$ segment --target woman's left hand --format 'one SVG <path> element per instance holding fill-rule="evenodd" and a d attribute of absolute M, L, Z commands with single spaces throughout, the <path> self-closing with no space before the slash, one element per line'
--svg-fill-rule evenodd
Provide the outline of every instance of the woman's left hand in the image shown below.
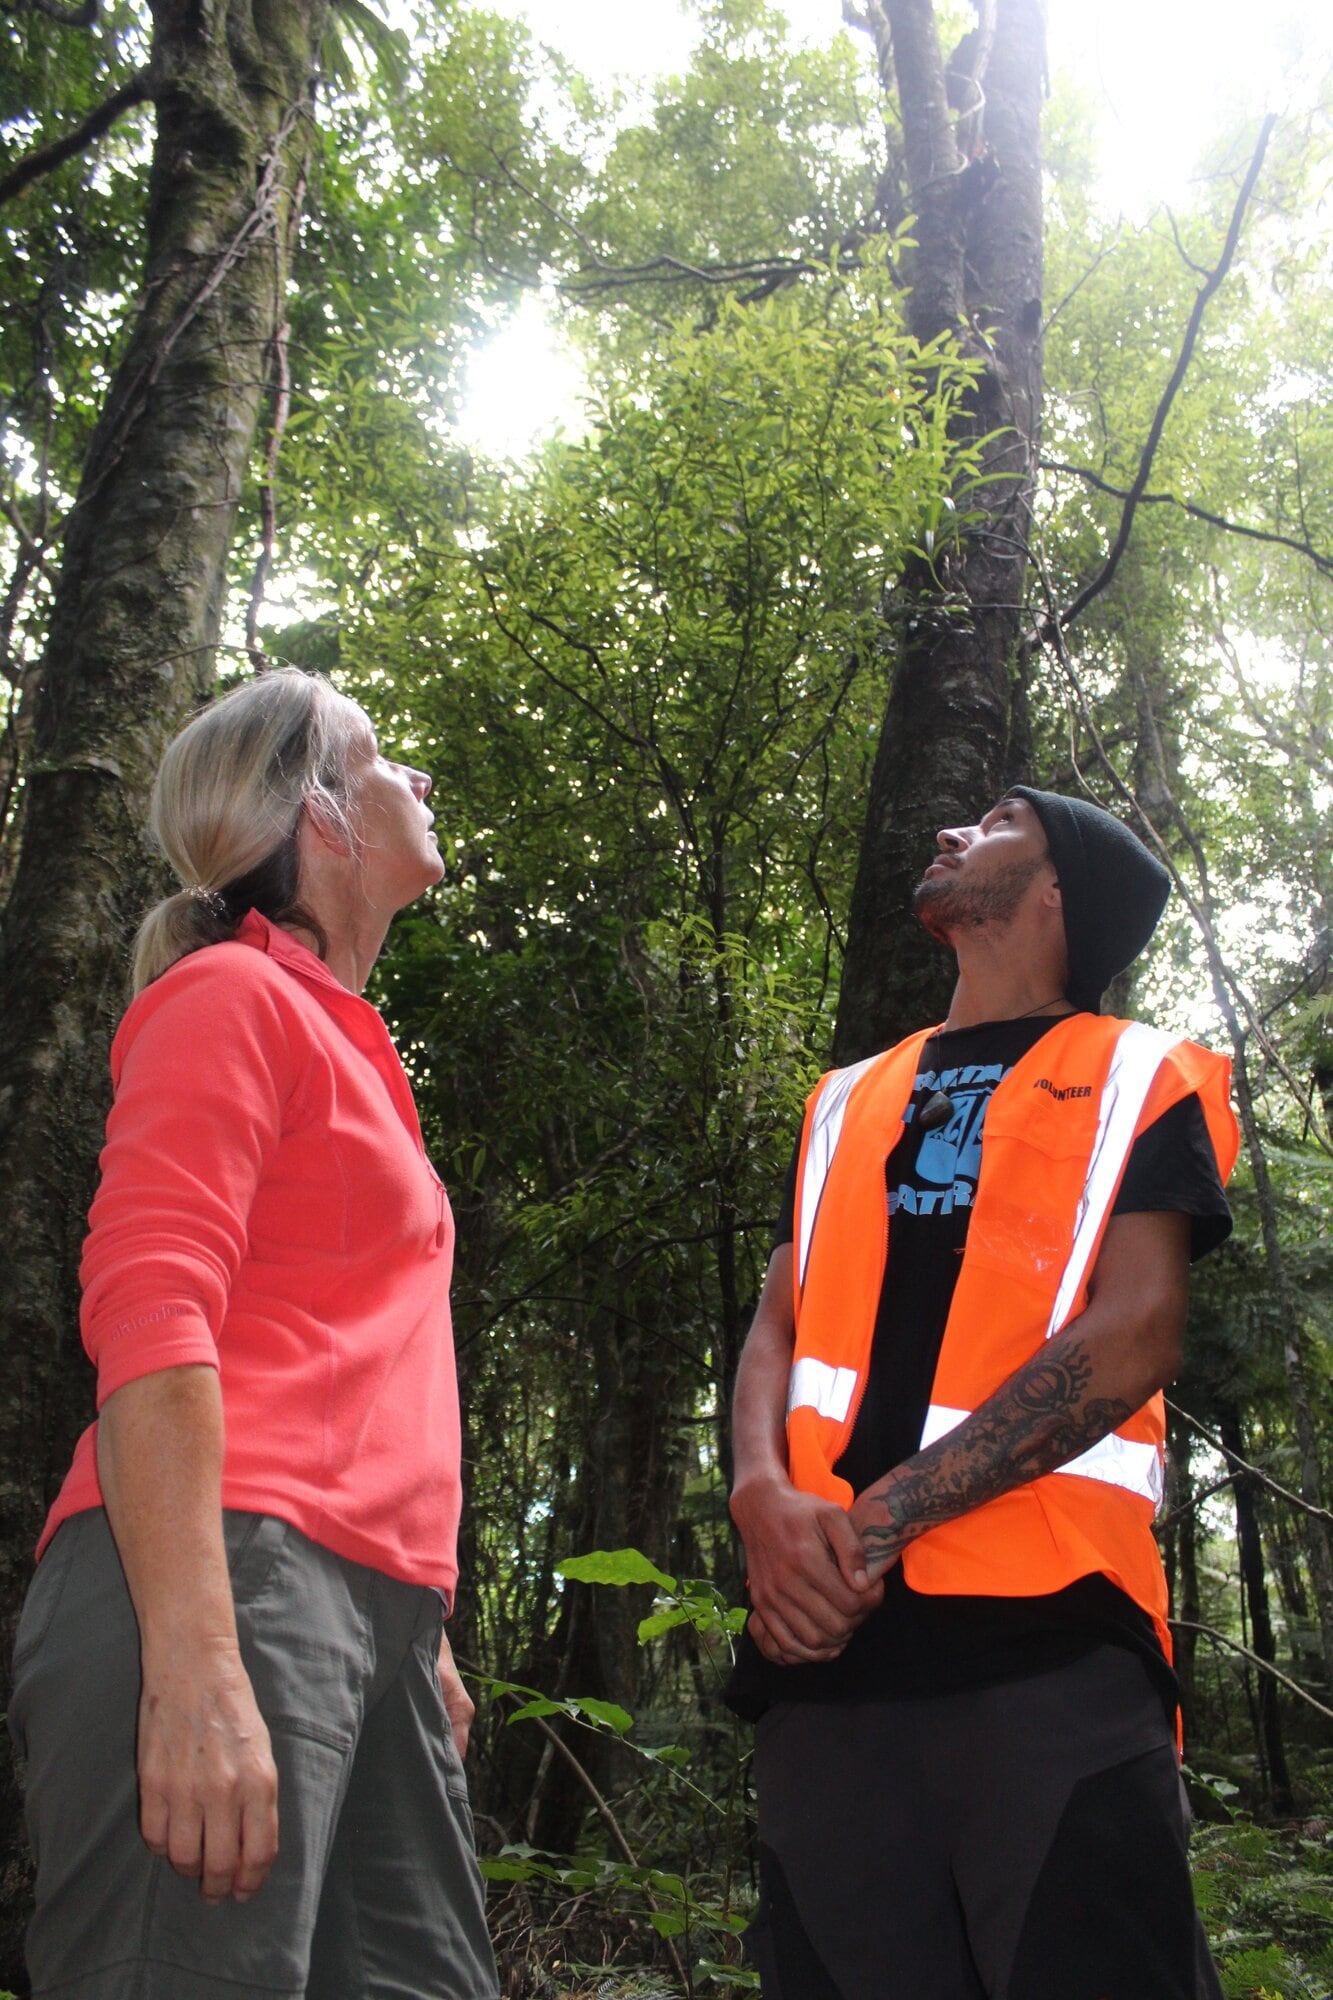
<path fill-rule="evenodd" d="M 458 1673 L 447 1636 L 442 1636 L 437 1668 L 443 1700 L 460 1757 L 466 1755 L 471 1726 L 475 1713 L 475 1705 L 464 1686 Z"/>

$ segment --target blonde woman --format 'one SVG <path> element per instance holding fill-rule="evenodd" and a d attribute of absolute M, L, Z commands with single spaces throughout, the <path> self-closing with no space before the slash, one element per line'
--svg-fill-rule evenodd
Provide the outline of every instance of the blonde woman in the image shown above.
<path fill-rule="evenodd" d="M 155 789 L 151 827 L 184 886 L 149 914 L 137 939 L 134 998 L 112 1046 L 115 1097 L 83 1261 L 83 1340 L 98 1371 L 98 1421 L 85 1433 L 47 1523 L 17 1643 L 11 1723 L 25 1765 L 38 1903 L 27 1941 L 34 1993 L 69 2000 L 236 2000 L 239 1993 L 319 2000 L 492 2000 L 496 1992 L 461 1762 L 473 1708 L 456 1674 L 441 1621 L 457 1582 L 460 1434 L 448 1293 L 454 1234 L 446 1195 L 425 1154 L 408 1083 L 379 1015 L 360 995 L 393 915 L 441 876 L 427 776 L 381 756 L 368 717 L 317 676 L 269 673 L 201 712 L 168 749 Z"/>

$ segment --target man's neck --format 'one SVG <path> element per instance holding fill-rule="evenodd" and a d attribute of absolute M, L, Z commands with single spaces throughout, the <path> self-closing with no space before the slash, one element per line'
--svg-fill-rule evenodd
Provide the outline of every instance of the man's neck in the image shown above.
<path fill-rule="evenodd" d="M 1062 1016 L 1076 1011 L 1063 992 L 1063 966 L 1050 962 L 1045 954 L 1026 955 L 1009 950 L 997 951 L 974 936 L 958 945 L 959 974 L 944 1028 L 950 1030 L 963 1029 L 987 1022 Z"/>

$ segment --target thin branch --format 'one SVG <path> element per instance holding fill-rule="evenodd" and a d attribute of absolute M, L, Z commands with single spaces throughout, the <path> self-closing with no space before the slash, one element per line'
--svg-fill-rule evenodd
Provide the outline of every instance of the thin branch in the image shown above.
<path fill-rule="evenodd" d="M 1175 399 L 1188 370 L 1207 307 L 1226 276 L 1238 246 L 1242 223 L 1276 122 L 1276 114 L 1269 114 L 1263 121 L 1254 151 L 1235 204 L 1219 261 L 1197 292 L 1177 360 L 1153 417 L 1134 481 L 1124 501 L 1118 533 L 1103 567 L 1060 616 L 1060 626 L 1067 628 L 1110 584 L 1129 543 L 1135 512 L 1148 484 L 1155 456 Z"/>
<path fill-rule="evenodd" d="M 946 77 L 964 79 L 972 86 L 973 102 L 959 111 L 955 131 L 956 142 L 959 152 L 970 161 L 980 150 L 984 115 L 987 101 L 983 81 L 988 68 L 996 31 L 995 0 L 974 0 L 978 16 L 978 26 L 964 37 L 946 65 Z M 960 66 L 957 59 L 962 50 L 968 51 L 965 60 Z"/>
<path fill-rule="evenodd" d="M 1208 1625 L 1184 1619 L 1169 1618 L 1167 1622 L 1175 1631 L 1191 1631 L 1211 1639 L 1215 1643 L 1242 1656 L 1259 1670 L 1275 1679 L 1290 1692 L 1328 1719 L 1333 1720 L 1333 1710 L 1319 1701 L 1297 1682 L 1242 1644 Z"/>
<path fill-rule="evenodd" d="M 151 71 L 145 67 L 140 69 L 69 132 L 23 156 L 0 179 L 0 205 L 14 197 L 35 180 L 59 167 L 68 159 L 83 151 L 106 131 L 123 113 L 148 99 L 151 94 Z"/>
<path fill-rule="evenodd" d="M 1184 246 L 1175 217 L 1170 207 L 1166 206 L 1164 211 L 1180 258 L 1195 275 L 1206 281 L 1211 277 L 1209 271 L 1190 256 Z"/>
<path fill-rule="evenodd" d="M 291 382 L 289 359 L 290 324 L 283 313 L 282 264 L 274 259 L 274 335 L 272 345 L 275 380 L 275 398 L 266 451 L 264 476 L 260 486 L 261 548 L 256 562 L 246 620 L 246 647 L 256 674 L 266 670 L 270 662 L 259 641 L 258 619 L 273 561 L 276 533 L 276 489 L 278 460 L 290 410 Z M 305 198 L 305 178 L 302 172 L 295 186 L 289 213 L 287 252 L 288 264 L 295 250 Z"/>
<path fill-rule="evenodd" d="M 534 1721 L 553 1748 L 568 1764 L 591 1797 L 595 1808 L 623 1857 L 631 1867 L 639 1870 L 642 1866 L 628 1842 L 614 1813 L 586 1768 L 558 1732 L 542 1716 L 530 1716 L 523 1719 Z M 689 1990 L 686 1972 L 673 1939 L 664 1935 L 662 1939 L 676 1976 L 683 1990 Z M 645 1896 L 651 1909 L 656 1910 L 660 1907 L 652 1891 L 645 1887 Z M 516 1693 L 510 1696 L 521 1707 L 524 1698 Z"/>
<path fill-rule="evenodd" d="M 880 88 L 886 98 L 896 94 L 896 78 L 892 34 L 881 0 L 866 0 L 863 7 L 858 8 L 852 0 L 842 0 L 841 18 L 847 26 L 868 36 L 874 48 Z"/>
<path fill-rule="evenodd" d="M 646 263 L 633 266 L 617 266 L 594 257 L 590 266 L 560 281 L 557 289 L 564 293 L 580 296 L 629 285 L 686 280 L 714 285 L 751 283 L 773 287 L 794 277 L 827 275 L 829 266 L 803 258 L 782 256 L 732 264 L 694 264 L 664 253 Z M 840 253 L 835 267 L 841 272 L 859 269 L 859 261 L 854 254 Z"/>
<path fill-rule="evenodd" d="M 104 443 L 102 465 L 80 492 L 73 513 L 86 506 L 118 463 L 129 435 L 148 405 L 149 397 L 180 339 L 222 285 L 233 267 L 244 260 L 254 240 L 273 222 L 282 179 L 284 149 L 299 120 L 310 112 L 310 99 L 290 104 L 260 164 L 253 203 L 230 241 L 222 247 L 205 278 L 158 341 L 136 380 L 129 384 L 114 425 Z"/>
<path fill-rule="evenodd" d="M 1210 1499 L 1234 1485 L 1242 1475 L 1237 1471 L 1220 1477 L 1211 1484 L 1196 1490 L 1188 1500 L 1164 1515 L 1159 1515 L 1154 1522 L 1154 1531 L 1160 1535 L 1175 1527 L 1177 1523 L 1203 1506 Z"/>
<path fill-rule="evenodd" d="M 1263 1054 L 1280 1076 L 1308 1121 L 1315 1118 L 1309 1097 L 1269 1036 L 1260 1010 L 1222 956 L 1211 914 L 1186 882 L 1157 827 L 1111 760 L 1066 644 L 1049 571 L 1039 548 L 1033 543 L 1032 556 L 1047 602 L 1047 615 L 1036 631 L 1037 640 L 1052 647 L 1071 693 L 1070 758 L 1075 777 L 1090 797 L 1095 796 L 1078 763 L 1073 723 L 1078 717 L 1113 788 L 1146 832 L 1199 931 L 1219 996 L 1234 1000 Z M 1333 1155 L 1333 1144 L 1324 1139 L 1316 1124 L 1311 1129 L 1322 1151 Z M 1169 802 L 1188 840 L 1191 833 L 1173 798 Z"/>
<path fill-rule="evenodd" d="M 1296 703 L 1300 726 L 1289 731 L 1275 726 L 1269 713 L 1258 700 L 1247 676 L 1240 655 L 1227 630 L 1221 580 L 1215 567 L 1212 571 L 1213 596 L 1216 613 L 1213 635 L 1236 684 L 1245 713 L 1264 740 L 1296 765 L 1303 765 L 1317 781 L 1326 781 L 1333 751 L 1328 732 L 1309 712 L 1308 703 L 1298 694 Z"/>
<path fill-rule="evenodd" d="M 1246 1474 L 1291 1507 L 1333 1526 L 1333 1512 L 1306 1501 L 1303 1497 L 1280 1484 L 1261 1468 L 1228 1448 L 1201 1422 L 1168 1398 L 1165 1406 L 1240 1473 Z"/>
<path fill-rule="evenodd" d="M 737 262 L 693 263 L 665 252 L 641 264 L 619 265 L 609 260 L 570 216 L 519 175 L 501 153 L 487 147 L 498 173 L 513 190 L 538 208 L 579 247 L 586 261 L 584 267 L 557 282 L 556 290 L 578 299 L 628 286 L 685 282 L 713 285 L 752 285 L 755 289 L 746 296 L 746 304 L 761 300 L 796 276 L 828 276 L 830 262 L 780 255 Z M 832 264 L 840 275 L 860 269 L 859 250 L 871 232 L 864 228 L 852 232 L 835 247 Z M 497 264 L 492 267 L 517 284 L 532 286 L 533 280 Z M 454 167 L 463 179 L 472 179 L 460 168 Z M 470 232 L 481 247 L 478 231 Z"/>
<path fill-rule="evenodd" d="M 254 570 L 246 618 L 246 647 L 255 673 L 262 673 L 268 668 L 269 660 L 260 641 L 258 623 L 267 583 L 272 569 L 276 535 L 276 482 L 278 458 L 290 408 L 291 382 L 288 354 L 290 324 L 284 318 L 274 334 L 273 351 L 276 381 L 274 408 L 266 450 L 264 475 L 259 490 L 261 544 Z"/>
<path fill-rule="evenodd" d="M 1333 555 L 1322 553 L 1307 540 L 1239 523 L 1171 493 L 1143 491 L 1138 496 L 1138 505 L 1172 505 L 1195 519 L 1228 533 L 1263 543 L 1284 547 L 1309 559 L 1323 574 L 1333 576 Z M 1111 483 L 1090 467 L 1044 458 L 1039 461 L 1040 470 L 1073 476 L 1112 498 L 1127 502 L 1131 496 L 1130 490 Z"/>
<path fill-rule="evenodd" d="M 1100 266 L 1119 246 L 1122 223 L 1118 222 L 1113 237 L 1106 243 L 1093 260 L 1043 321 L 1041 332 L 1044 337 L 1060 315 L 1095 274 Z"/>
<path fill-rule="evenodd" d="M 49 581 L 54 581 L 54 572 L 47 560 L 45 547 L 28 529 L 17 507 L 8 497 L 0 497 L 0 511 L 16 535 L 21 549 L 32 565 L 40 570 Z"/>

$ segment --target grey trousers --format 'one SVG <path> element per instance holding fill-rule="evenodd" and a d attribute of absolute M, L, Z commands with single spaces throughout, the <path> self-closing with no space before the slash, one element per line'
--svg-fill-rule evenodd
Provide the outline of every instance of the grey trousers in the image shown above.
<path fill-rule="evenodd" d="M 244 2000 L 496 2000 L 497 1980 L 484 1915 L 464 1774 L 444 1709 L 435 1668 L 443 1613 L 438 1595 L 335 1556 L 277 1518 L 230 1513 L 223 1517 L 243 1659 L 271 1735 L 279 1782 L 279 1853 L 268 1882 L 252 1901 L 211 1907 L 139 1838 L 135 1753 L 139 1668 L 137 1624 L 106 1517 L 99 1509 L 63 1523 L 40 1564 L 19 1625 L 10 1726 L 26 1770 L 26 1816 L 37 1869 L 36 1910 L 27 1939 L 34 2000 Z"/>

